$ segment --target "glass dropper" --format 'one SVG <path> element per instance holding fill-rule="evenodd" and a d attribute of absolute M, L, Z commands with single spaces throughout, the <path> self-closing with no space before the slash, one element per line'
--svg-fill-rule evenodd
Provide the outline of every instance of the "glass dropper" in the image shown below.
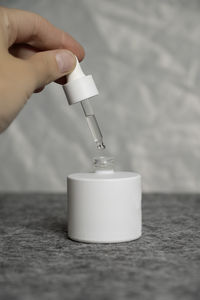
<path fill-rule="evenodd" d="M 103 142 L 103 137 L 98 123 L 95 115 L 91 104 L 89 100 L 87 99 L 82 101 L 81 100 L 81 105 L 88 124 L 88 126 L 90 130 L 95 143 L 96 143 L 97 147 L 97 149 L 105 149 L 105 146 Z"/>
<path fill-rule="evenodd" d="M 96 144 L 98 149 L 105 149 L 105 146 L 103 142 L 103 137 L 99 126 L 96 118 L 91 104 L 88 98 L 94 97 L 94 96 L 98 95 L 98 91 L 94 81 L 92 75 L 85 75 L 81 67 L 77 58 L 76 59 L 76 64 L 75 68 L 67 77 L 67 84 L 64 85 L 63 88 L 69 104 L 74 104 L 80 102 L 90 130 L 92 134 L 94 141 Z"/>

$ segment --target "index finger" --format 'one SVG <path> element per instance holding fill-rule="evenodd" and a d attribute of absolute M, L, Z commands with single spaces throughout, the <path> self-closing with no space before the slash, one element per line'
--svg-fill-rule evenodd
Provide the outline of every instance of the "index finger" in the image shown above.
<path fill-rule="evenodd" d="M 8 48 L 15 43 L 26 43 L 32 46 L 41 51 L 45 50 L 62 49 L 67 49 L 74 53 L 81 61 L 84 57 L 84 50 L 82 46 L 73 38 L 67 33 L 62 30 L 58 29 L 45 19 L 39 15 L 34 13 L 21 10 L 4 8 L 0 7 L 0 18 L 2 27 L 5 34 L 6 41 Z"/>

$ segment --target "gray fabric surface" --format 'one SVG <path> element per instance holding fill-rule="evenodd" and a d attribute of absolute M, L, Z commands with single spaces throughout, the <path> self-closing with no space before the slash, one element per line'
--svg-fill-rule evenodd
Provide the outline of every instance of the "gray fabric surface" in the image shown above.
<path fill-rule="evenodd" d="M 33 11 L 38 13 L 57 26 L 67 31 L 83 44 L 86 50 L 86 57 L 83 63 L 85 72 L 93 75 L 101 95 L 93 100 L 95 110 L 105 138 L 106 145 L 119 163 L 121 170 L 132 170 L 142 174 L 144 191 L 177 192 L 200 192 L 200 170 L 199 166 L 200 156 L 200 47 L 200 0 L 152 0 L 58 0 L 0 0 L 2 5 Z M 68 174 L 87 170 L 90 166 L 94 148 L 90 133 L 79 106 L 69 107 L 61 87 L 53 83 L 38 95 L 33 95 L 15 121 L 0 139 L 0 191 L 39 191 L 64 192 L 66 187 L 65 179 Z"/>
<path fill-rule="evenodd" d="M 134 299 L 151 300 L 199 299 L 200 295 L 199 280 L 200 274 L 199 269 L 200 245 L 198 237 L 200 195 L 143 195 L 143 236 L 139 240 L 127 243 L 117 244 L 86 244 L 74 242 L 67 238 L 67 233 L 65 195 L 19 194 L 0 194 L 0 300 L 17 299 L 21 300 L 44 299 L 76 299 L 91 300 L 95 299 L 112 300 Z"/>

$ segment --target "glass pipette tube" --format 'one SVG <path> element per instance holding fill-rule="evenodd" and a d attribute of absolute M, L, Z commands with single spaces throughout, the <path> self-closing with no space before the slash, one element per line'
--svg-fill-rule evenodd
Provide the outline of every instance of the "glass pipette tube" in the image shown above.
<path fill-rule="evenodd" d="M 87 99 L 80 102 L 85 115 L 87 122 L 95 143 L 96 143 L 98 149 L 105 149 L 105 146 L 103 142 L 103 137 L 99 126 L 96 118 L 91 104 L 89 100 Z"/>

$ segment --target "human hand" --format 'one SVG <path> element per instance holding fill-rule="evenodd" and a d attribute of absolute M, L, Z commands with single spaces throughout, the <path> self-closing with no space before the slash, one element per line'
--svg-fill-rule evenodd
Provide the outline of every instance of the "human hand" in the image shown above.
<path fill-rule="evenodd" d="M 53 81 L 60 83 L 65 83 L 65 75 L 69 73 L 74 69 L 76 62 L 74 54 L 81 60 L 84 58 L 84 51 L 81 45 L 68 34 L 61 30 L 55 27 L 39 15 L 25 11 L 0 7 L 0 133 L 5 130 L 23 107 L 31 95 L 35 91 L 39 91 L 47 84 Z"/>

